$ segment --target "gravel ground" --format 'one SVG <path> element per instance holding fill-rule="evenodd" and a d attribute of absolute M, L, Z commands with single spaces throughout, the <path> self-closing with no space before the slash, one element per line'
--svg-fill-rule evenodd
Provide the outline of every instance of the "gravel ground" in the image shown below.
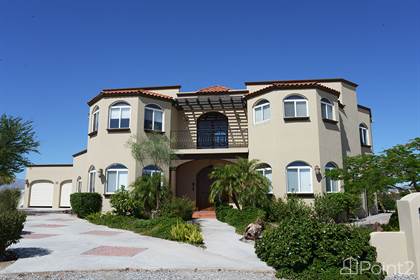
<path fill-rule="evenodd" d="M 0 280 L 10 280 L 14 279 L 19 280 L 38 280 L 42 279 L 55 280 L 77 280 L 81 279 L 86 280 L 114 280 L 118 279 L 125 280 L 135 280 L 139 279 L 144 280 L 153 280 L 157 279 L 164 280 L 208 280 L 216 280 L 220 279 L 233 280 L 243 279 L 258 280 L 272 280 L 276 279 L 274 273 L 260 272 L 233 271 L 221 270 L 200 270 L 196 271 L 186 270 L 156 270 L 152 271 L 148 270 L 119 270 L 115 271 L 87 271 L 55 272 L 32 273 L 7 274 L 4 275 L 0 274 Z"/>
<path fill-rule="evenodd" d="M 386 280 L 418 280 L 418 278 L 416 276 L 412 275 L 395 275 L 391 277 L 387 277 Z"/>

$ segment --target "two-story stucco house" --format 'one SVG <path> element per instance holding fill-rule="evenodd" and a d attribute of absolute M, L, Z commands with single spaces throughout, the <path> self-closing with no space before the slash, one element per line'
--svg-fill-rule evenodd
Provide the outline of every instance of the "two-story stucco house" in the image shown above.
<path fill-rule="evenodd" d="M 231 89 L 221 86 L 214 86 L 191 92 L 182 92 L 180 86 L 168 86 L 102 90 L 99 94 L 89 101 L 89 126 L 86 149 L 73 155 L 73 163 L 66 165 L 32 165 L 27 168 L 25 199 L 25 207 L 69 207 L 69 197 L 71 192 L 97 192 L 104 195 L 104 210 L 110 210 L 109 197 L 122 185 L 130 185 L 139 175 L 162 171 L 176 196 L 186 196 L 195 201 L 198 209 L 209 207 L 208 197 L 211 180 L 207 177 L 213 167 L 235 161 L 239 157 L 260 160 L 262 173 L 272 181 L 272 194 L 282 198 L 288 193 L 296 193 L 306 199 L 312 199 L 316 193 L 340 191 L 340 183 L 325 177 L 325 170 L 342 166 L 344 156 L 372 152 L 371 109 L 358 104 L 356 90 L 358 84 L 342 79 L 319 79 L 310 80 L 246 82 L 244 89 Z M 160 132 L 172 139 L 172 144 L 177 156 L 168 167 L 148 165 L 144 166 L 133 158 L 127 143 L 132 137 L 145 138 L 152 132 Z"/>

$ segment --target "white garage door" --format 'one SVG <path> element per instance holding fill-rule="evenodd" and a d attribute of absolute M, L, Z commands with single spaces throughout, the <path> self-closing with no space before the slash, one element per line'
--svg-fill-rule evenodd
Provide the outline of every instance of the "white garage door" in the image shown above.
<path fill-rule="evenodd" d="M 60 198 L 60 207 L 70 207 L 70 195 L 72 192 L 72 183 L 70 182 L 62 185 L 61 189 Z"/>
<path fill-rule="evenodd" d="M 35 207 L 52 207 L 53 201 L 53 195 L 54 187 L 53 183 L 47 182 L 39 182 L 41 183 L 36 183 L 31 186 L 30 200 L 30 204 L 28 205 Z"/>

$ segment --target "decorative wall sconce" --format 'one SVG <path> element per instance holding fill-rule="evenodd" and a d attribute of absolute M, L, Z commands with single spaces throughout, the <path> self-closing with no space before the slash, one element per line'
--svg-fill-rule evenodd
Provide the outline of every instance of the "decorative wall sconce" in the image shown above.
<path fill-rule="evenodd" d="M 317 176 L 321 175 L 321 170 L 319 166 L 317 164 L 314 168 L 316 175 L 319 175 Z"/>
<path fill-rule="evenodd" d="M 103 175 L 103 169 L 99 169 L 98 172 L 98 176 L 100 179 Z"/>

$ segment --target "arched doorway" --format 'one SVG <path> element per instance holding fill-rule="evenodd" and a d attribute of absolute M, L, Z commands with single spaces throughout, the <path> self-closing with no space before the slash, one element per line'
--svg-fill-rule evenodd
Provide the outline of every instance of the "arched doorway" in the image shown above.
<path fill-rule="evenodd" d="M 213 166 L 211 165 L 206 167 L 202 169 L 197 173 L 196 180 L 197 184 L 196 189 L 197 187 L 196 196 L 196 205 L 199 210 L 207 208 L 213 205 L 209 202 L 210 187 L 213 182 L 214 181 L 209 178 L 209 173 L 213 170 Z"/>
<path fill-rule="evenodd" d="M 197 148 L 228 148 L 228 120 L 226 116 L 221 113 L 215 112 L 212 112 L 201 115 L 198 119 L 197 122 Z"/>

